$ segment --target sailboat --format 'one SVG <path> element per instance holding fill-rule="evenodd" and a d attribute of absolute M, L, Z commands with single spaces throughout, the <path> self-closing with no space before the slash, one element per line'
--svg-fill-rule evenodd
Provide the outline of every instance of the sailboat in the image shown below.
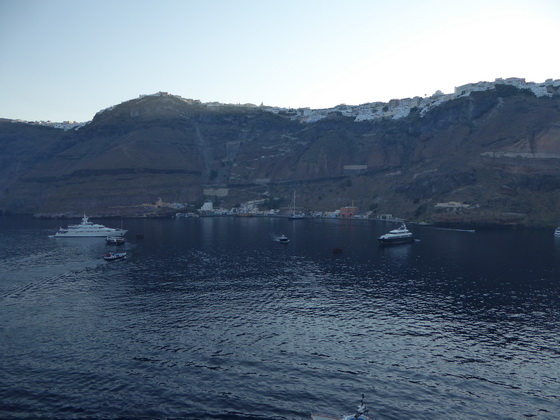
<path fill-rule="evenodd" d="M 305 217 L 303 213 L 301 212 L 296 212 L 295 207 L 295 203 L 296 193 L 294 189 L 293 200 L 293 207 L 291 215 L 290 214 L 289 219 L 294 220 L 298 219 L 302 219 Z"/>

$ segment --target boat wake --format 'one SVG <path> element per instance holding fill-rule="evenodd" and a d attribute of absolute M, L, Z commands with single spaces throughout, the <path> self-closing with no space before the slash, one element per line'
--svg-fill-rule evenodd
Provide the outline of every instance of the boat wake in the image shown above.
<path fill-rule="evenodd" d="M 436 227 L 432 229 L 438 230 L 453 231 L 460 232 L 475 233 L 475 230 L 473 229 L 465 229 L 447 228 Z"/>
<path fill-rule="evenodd" d="M 283 234 L 279 235 L 273 234 L 271 236 L 273 241 L 281 243 L 288 243 L 290 240 Z"/>

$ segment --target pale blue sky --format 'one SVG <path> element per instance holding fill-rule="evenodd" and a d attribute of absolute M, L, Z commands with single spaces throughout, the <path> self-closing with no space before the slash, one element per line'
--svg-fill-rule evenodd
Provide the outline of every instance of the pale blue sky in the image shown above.
<path fill-rule="evenodd" d="M 0 0 L 0 118 L 61 121 L 65 120 L 88 121 L 99 110 L 145 94 L 163 91 L 204 102 L 249 103 L 288 107 L 328 108 L 342 103 L 355 105 L 363 103 L 433 94 L 437 89 L 450 94 L 456 87 L 470 82 L 491 81 L 497 78 L 519 77 L 535 82 L 560 78 L 560 55 L 557 50 L 560 37 L 560 0 L 423 0 L 176 0 Z"/>

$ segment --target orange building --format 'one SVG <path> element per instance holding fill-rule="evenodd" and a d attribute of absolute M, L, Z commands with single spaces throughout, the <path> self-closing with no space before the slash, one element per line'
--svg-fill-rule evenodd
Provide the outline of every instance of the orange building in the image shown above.
<path fill-rule="evenodd" d="M 339 217 L 352 218 L 358 214 L 359 212 L 359 208 L 354 206 L 347 206 L 340 209 Z"/>

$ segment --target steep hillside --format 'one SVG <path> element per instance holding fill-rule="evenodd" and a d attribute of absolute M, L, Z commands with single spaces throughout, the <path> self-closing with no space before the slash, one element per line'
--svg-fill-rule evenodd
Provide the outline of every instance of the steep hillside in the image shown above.
<path fill-rule="evenodd" d="M 333 210 L 352 203 L 375 213 L 389 213 L 418 221 L 483 225 L 557 225 L 560 198 L 560 96 L 536 98 L 531 91 L 503 85 L 448 101 L 424 113 L 414 109 L 406 118 L 358 121 L 334 110 L 315 123 L 301 123 L 289 114 L 275 113 L 260 107 L 206 104 L 165 94 L 141 97 L 100 112 L 89 124 L 77 130 L 65 131 L 0 120 L 1 184 L 0 209 L 4 212 L 52 215 L 71 215 L 86 211 L 93 215 L 140 215 L 147 212 L 143 204 L 162 201 L 200 204 L 204 199 L 215 199 L 226 207 L 263 197 L 278 198 L 277 205 L 287 204 L 294 189 L 298 190 L 298 204 L 309 210 Z"/>

